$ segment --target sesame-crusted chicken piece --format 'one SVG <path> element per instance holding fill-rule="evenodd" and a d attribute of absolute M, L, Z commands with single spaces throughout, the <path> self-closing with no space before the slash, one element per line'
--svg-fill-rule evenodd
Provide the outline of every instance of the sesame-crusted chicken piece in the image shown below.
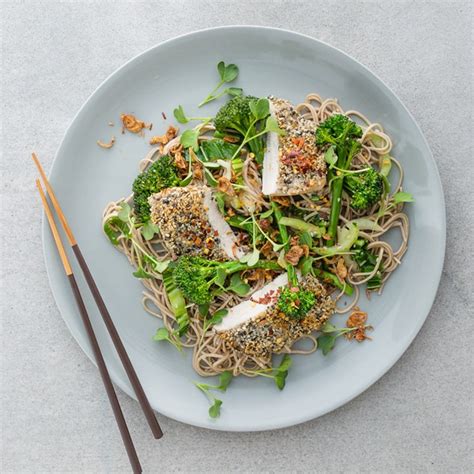
<path fill-rule="evenodd" d="M 288 284 L 287 273 L 281 275 L 258 291 L 253 294 L 251 298 L 231 308 L 221 323 L 214 326 L 215 331 L 223 338 L 228 346 L 249 355 L 262 356 L 281 351 L 291 346 L 296 340 L 317 330 L 325 323 L 334 312 L 335 303 L 330 297 L 321 283 L 311 275 L 301 278 L 300 284 L 303 289 L 313 292 L 316 297 L 316 302 L 303 319 L 294 319 L 286 315 L 279 310 L 277 304 L 280 289 Z"/>
<path fill-rule="evenodd" d="M 268 133 L 263 166 L 263 181 L 262 190 L 263 194 L 275 196 L 296 195 L 316 192 L 322 189 L 326 183 L 326 165 L 323 152 L 316 146 L 315 137 L 315 122 L 301 116 L 290 102 L 284 99 L 277 98 L 269 97 L 271 115 L 277 120 L 279 127 L 285 131 L 285 135 L 281 136 L 274 132 Z"/>
<path fill-rule="evenodd" d="M 159 227 L 164 245 L 174 258 L 183 255 L 199 255 L 208 257 L 215 260 L 234 259 L 241 257 L 243 251 L 238 247 L 236 238 L 232 230 L 219 211 L 210 188 L 203 185 L 188 185 L 190 186 L 168 188 L 150 196 L 148 201 L 151 209 L 151 221 Z"/>

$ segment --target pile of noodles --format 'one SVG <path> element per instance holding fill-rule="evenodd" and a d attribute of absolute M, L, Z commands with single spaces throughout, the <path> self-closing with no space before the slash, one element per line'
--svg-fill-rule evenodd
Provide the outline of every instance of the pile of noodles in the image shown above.
<path fill-rule="evenodd" d="M 189 304 L 187 309 L 190 317 L 190 325 L 186 335 L 179 340 L 184 347 L 193 348 L 193 366 L 196 372 L 203 376 L 215 375 L 225 371 L 230 371 L 235 375 L 241 374 L 251 376 L 254 370 L 271 367 L 271 355 L 260 357 L 251 356 L 229 348 L 211 327 L 204 331 L 202 319 L 195 304 Z M 351 311 L 357 304 L 360 292 L 359 288 L 368 281 L 382 268 L 382 287 L 378 290 L 380 294 L 385 283 L 392 273 L 400 264 L 407 247 L 409 231 L 409 223 L 407 215 L 401 211 L 401 205 L 392 205 L 384 215 L 377 220 L 382 230 L 374 231 L 360 231 L 359 235 L 369 242 L 368 247 L 377 257 L 377 263 L 371 273 L 360 273 L 353 265 L 349 266 L 346 281 L 355 287 L 351 302 L 342 308 L 337 306 L 336 313 L 345 313 Z M 362 149 L 353 159 L 351 170 L 366 168 L 370 165 L 378 165 L 381 157 L 389 154 L 392 147 L 391 140 L 379 123 L 372 123 L 362 114 L 353 110 L 343 111 L 335 99 L 322 100 L 318 94 L 309 94 L 304 102 L 296 106 L 297 111 L 317 125 L 334 113 L 343 113 L 363 126 Z M 161 319 L 173 339 L 179 337 L 173 334 L 177 326 L 159 274 L 153 274 L 153 278 L 140 280 L 146 289 L 143 294 L 143 306 L 148 313 Z M 139 229 L 132 228 L 132 239 L 120 238 L 117 248 L 126 255 L 130 263 L 135 267 L 139 266 L 141 247 L 161 261 L 171 257 L 161 244 L 159 236 L 151 241 L 145 241 Z M 252 158 L 247 157 L 244 164 L 243 177 L 248 190 L 246 195 L 263 208 L 269 208 L 269 202 L 260 192 L 261 182 L 259 173 Z M 319 193 L 321 206 L 314 210 L 314 203 L 309 196 L 298 197 L 298 208 L 306 208 L 305 220 L 310 219 L 317 214 L 323 219 L 328 219 L 330 210 L 330 195 L 329 184 Z M 343 196 L 340 224 L 361 217 L 375 218 L 381 206 L 386 207 L 389 197 L 384 202 L 376 204 L 373 208 L 358 213 L 351 208 L 348 199 Z M 210 308 L 211 314 L 219 309 L 232 306 L 248 298 L 229 293 L 216 297 Z M 398 248 L 394 248 L 381 238 L 392 229 L 398 229 L 401 236 L 401 243 Z M 310 340 L 312 346 L 306 350 L 301 350 L 294 347 L 286 347 L 283 352 L 305 354 L 313 352 L 317 349 L 316 337 L 311 335 L 303 337 Z M 391 195 L 402 190 L 403 170 L 398 161 L 391 157 L 391 161 L 398 169 L 398 181 L 392 186 Z M 117 214 L 124 199 L 108 204 L 104 212 L 104 221 Z M 154 148 L 141 163 L 140 170 L 144 169 L 160 155 Z M 251 281 L 252 292 L 267 284 L 263 276 L 255 281 Z M 334 269 L 339 256 L 326 259 L 326 263 Z M 202 128 L 202 139 L 208 138 L 205 133 L 214 130 L 208 125 Z M 339 300 L 344 293 L 338 290 L 334 299 Z M 125 200 L 131 202 L 132 195 Z M 132 240 L 139 244 L 133 246 Z"/>

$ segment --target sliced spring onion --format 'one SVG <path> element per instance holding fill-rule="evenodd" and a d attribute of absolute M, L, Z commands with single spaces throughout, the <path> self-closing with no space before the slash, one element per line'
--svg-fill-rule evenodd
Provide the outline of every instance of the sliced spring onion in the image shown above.
<path fill-rule="evenodd" d="M 342 229 L 340 227 L 338 230 L 338 244 L 328 247 L 323 247 L 315 248 L 316 253 L 322 256 L 328 257 L 350 251 L 351 247 L 358 238 L 359 230 L 357 225 L 349 221 Z"/>
<path fill-rule="evenodd" d="M 351 221 L 350 222 L 357 225 L 358 229 L 361 230 L 366 230 L 375 231 L 379 232 L 383 230 L 383 228 L 373 220 L 364 217 L 362 218 L 358 218 Z"/>
<path fill-rule="evenodd" d="M 307 232 L 314 236 L 321 237 L 325 231 L 321 228 L 305 221 L 300 219 L 287 217 L 281 217 L 279 220 L 279 224 L 293 228 L 300 231 Z"/>

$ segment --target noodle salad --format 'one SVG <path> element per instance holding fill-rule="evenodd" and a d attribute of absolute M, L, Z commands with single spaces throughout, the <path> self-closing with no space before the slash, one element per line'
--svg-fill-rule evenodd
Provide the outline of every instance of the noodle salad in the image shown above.
<path fill-rule="evenodd" d="M 170 126 L 164 135 L 152 137 L 150 144 L 155 145 L 140 163 L 139 172 L 132 185 L 133 195 L 110 203 L 103 212 L 103 230 L 113 245 L 127 257 L 144 287 L 143 305 L 147 312 L 163 321 L 153 339 L 174 345 L 179 351 L 191 349 L 193 369 L 201 376 L 220 376 L 217 384 L 194 383 L 210 400 L 209 416 L 219 417 L 222 401 L 215 396 L 216 391 L 224 392 L 235 376 L 272 378 L 278 390 L 284 388 L 294 354 L 309 354 L 319 349 L 326 357 L 339 338 L 361 342 L 369 338 L 368 315 L 358 305 L 360 292 L 380 294 L 394 270 L 401 264 L 409 239 L 409 220 L 402 208 L 414 198 L 403 190 L 403 167 L 391 154 L 392 142 L 379 123 L 372 123 L 359 111 L 343 110 L 336 99 L 325 99 L 311 92 L 301 104 L 293 105 L 288 100 L 272 96 L 256 98 L 235 87 L 226 87 L 238 77 L 238 66 L 221 62 L 216 66 L 220 80 L 215 88 L 198 106 L 223 98 L 227 99 L 214 117 L 188 117 L 181 105 L 174 110 L 175 120 L 182 125 L 197 122 L 196 126 L 179 133 L 177 126 Z M 136 133 L 149 126 L 130 115 L 121 116 L 126 130 Z M 402 240 L 397 249 L 386 240 L 388 231 L 398 230 Z M 345 327 L 337 327 L 330 321 L 334 314 L 347 314 Z"/>

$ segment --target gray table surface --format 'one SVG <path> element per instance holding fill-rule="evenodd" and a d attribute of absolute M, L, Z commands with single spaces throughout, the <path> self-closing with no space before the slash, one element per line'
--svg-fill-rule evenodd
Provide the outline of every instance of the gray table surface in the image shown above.
<path fill-rule="evenodd" d="M 3 2 L 1 6 L 3 115 L 1 203 L 2 257 L 1 301 L 2 313 L 2 472 L 128 472 L 129 465 L 97 372 L 76 344 L 61 319 L 48 286 L 41 247 L 39 203 L 33 185 L 35 173 L 28 154 L 35 149 L 48 169 L 62 136 L 76 111 L 100 82 L 126 60 L 158 42 L 195 29 L 228 24 L 260 24 L 291 29 L 314 36 L 347 52 L 377 73 L 406 104 L 424 131 L 439 167 L 447 204 L 448 239 L 445 266 L 435 304 L 417 339 L 392 369 L 366 392 L 342 408 L 319 419 L 285 430 L 247 434 L 214 432 L 191 427 L 160 417 L 166 435 L 160 443 L 152 440 L 137 403 L 119 393 L 145 472 L 473 472 L 472 306 L 473 193 L 467 187 L 473 181 L 472 106 L 472 7 L 469 2 L 434 2 L 228 1 L 160 1 L 156 2 Z"/>

